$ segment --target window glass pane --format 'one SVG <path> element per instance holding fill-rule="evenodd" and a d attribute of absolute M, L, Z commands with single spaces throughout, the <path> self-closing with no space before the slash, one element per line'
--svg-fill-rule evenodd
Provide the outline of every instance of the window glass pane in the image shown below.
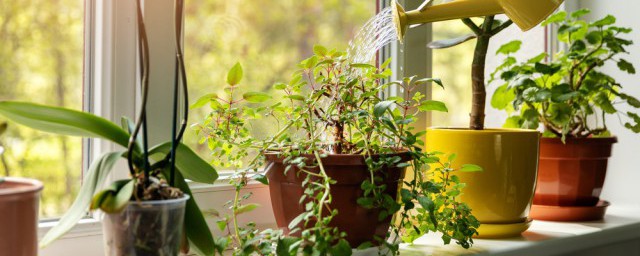
<path fill-rule="evenodd" d="M 62 106 L 80 110 L 82 106 L 83 76 L 83 30 L 84 0 L 34 0 L 28 1 L 0 0 L 0 99 L 26 101 L 50 105 Z M 7 131 L 0 136 L 0 142 L 5 152 L 0 157 L 0 175 L 36 178 L 44 183 L 44 190 L 42 194 L 40 218 L 52 218 L 60 216 L 69 206 L 77 193 L 79 187 L 82 167 L 82 139 L 52 135 L 36 131 L 10 122 Z M 7 121 L 0 119 L 0 123 Z"/>
<path fill-rule="evenodd" d="M 244 68 L 244 78 L 240 86 L 253 91 L 262 91 L 273 93 L 272 86 L 275 82 L 286 82 L 295 70 L 298 62 L 311 55 L 314 44 L 321 44 L 329 48 L 345 50 L 349 41 L 363 24 L 375 13 L 377 1 L 365 0 L 340 0 L 318 1 L 314 0 L 242 1 L 192 0 L 186 2 L 185 41 L 185 61 L 189 81 L 191 102 L 208 93 L 222 93 L 225 83 L 226 72 L 239 60 Z M 194 131 L 190 130 L 185 133 L 185 142 L 196 149 L 203 157 L 211 159 L 206 144 L 200 145 Z M 275 125 L 265 121 L 253 124 L 256 135 L 265 134 L 275 129 Z M 191 112 L 190 123 L 201 122 L 208 109 L 203 108 Z"/>

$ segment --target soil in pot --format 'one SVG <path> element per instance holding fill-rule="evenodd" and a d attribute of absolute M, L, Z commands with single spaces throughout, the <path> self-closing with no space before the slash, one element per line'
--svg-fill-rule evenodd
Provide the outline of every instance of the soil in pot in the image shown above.
<path fill-rule="evenodd" d="M 21 178 L 9 178 L 0 178 L 0 255 L 34 256 L 38 254 L 37 239 L 37 231 L 40 194 L 43 188 L 43 184 L 37 180 Z"/>
<path fill-rule="evenodd" d="M 126 208 L 119 213 L 106 214 L 103 223 L 103 227 L 105 235 L 106 251 L 105 255 L 114 256 L 136 255 L 137 256 L 178 255 L 182 238 L 182 232 L 183 228 L 185 207 L 189 196 L 185 195 L 179 199 L 130 202 Z"/>
<path fill-rule="evenodd" d="M 384 238 L 389 230 L 391 220 L 391 216 L 378 221 L 379 209 L 367 209 L 358 205 L 357 199 L 363 196 L 363 192 L 360 187 L 364 180 L 370 179 L 370 173 L 362 155 L 329 155 L 321 160 L 328 176 L 337 181 L 336 184 L 331 185 L 331 194 L 333 198 L 331 207 L 338 210 L 338 215 L 334 217 L 330 225 L 339 229 L 347 234 L 346 239 L 352 247 L 356 247 L 363 243 L 368 242 L 376 243 L 375 237 Z M 305 175 L 296 175 L 300 171 L 294 166 L 285 175 L 285 169 L 287 165 L 283 163 L 283 159 L 275 154 L 267 154 L 267 160 L 270 195 L 275 217 L 278 227 L 288 232 L 288 224 L 296 217 L 304 212 L 304 203 L 298 203 L 305 192 L 302 183 Z M 380 173 L 387 174 L 383 178 L 387 187 L 385 192 L 393 198 L 397 198 L 398 185 L 403 179 L 406 168 L 386 167 Z M 409 153 L 389 154 L 388 156 L 400 156 L 404 162 L 410 161 Z M 318 171 L 311 168 L 309 171 Z"/>
<path fill-rule="evenodd" d="M 539 205 L 562 206 L 582 206 L 589 207 L 594 206 L 598 203 L 606 175 L 608 159 L 611 155 L 612 145 L 618 140 L 614 137 L 608 138 L 568 138 L 564 144 L 559 138 L 542 138 L 540 149 L 540 162 L 536 193 L 534 199 L 534 204 Z"/>

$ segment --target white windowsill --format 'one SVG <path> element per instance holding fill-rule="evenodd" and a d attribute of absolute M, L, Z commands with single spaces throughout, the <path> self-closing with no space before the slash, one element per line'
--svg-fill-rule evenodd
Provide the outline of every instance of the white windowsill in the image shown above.
<path fill-rule="evenodd" d="M 640 255 L 640 209 L 618 206 L 610 206 L 604 219 L 599 221 L 583 222 L 562 222 L 534 221 L 529 229 L 520 237 L 505 239 L 474 239 L 475 244 L 470 250 L 466 250 L 455 244 L 443 246 L 440 237 L 434 234 L 425 236 L 417 240 L 414 245 L 402 244 L 401 255 L 452 255 L 469 254 L 492 255 L 597 255 Z"/>
<path fill-rule="evenodd" d="M 622 253 L 626 255 L 640 255 L 640 208 L 619 206 L 613 205 L 608 210 L 604 220 L 578 223 L 562 222 L 533 221 L 532 227 L 520 237 L 505 239 L 474 239 L 475 245 L 468 251 L 455 244 L 442 245 L 442 241 L 437 234 L 429 234 L 417 240 L 413 245 L 401 244 L 401 255 L 450 255 L 469 254 L 492 255 L 582 255 L 586 252 L 594 252 L 588 255 L 598 255 L 603 252 L 598 249 Z M 102 229 L 100 221 L 96 219 L 84 219 L 71 231 L 58 241 L 54 242 L 51 247 L 41 251 L 41 255 L 66 255 L 71 251 L 80 251 L 88 253 L 87 255 L 102 255 Z M 206 184 L 192 183 L 191 188 L 203 210 L 221 205 L 232 196 L 234 188 L 228 184 L 228 175 L 223 174 L 215 184 Z M 269 200 L 267 186 L 259 183 L 253 183 L 247 186 L 246 190 L 258 192 L 263 195 L 254 194 L 255 200 L 260 204 L 264 206 L 257 212 L 245 218 L 254 221 L 261 227 L 275 227 Z M 42 222 L 40 227 L 39 233 L 41 237 L 56 222 Z M 357 255 L 369 255 L 370 250 Z"/>

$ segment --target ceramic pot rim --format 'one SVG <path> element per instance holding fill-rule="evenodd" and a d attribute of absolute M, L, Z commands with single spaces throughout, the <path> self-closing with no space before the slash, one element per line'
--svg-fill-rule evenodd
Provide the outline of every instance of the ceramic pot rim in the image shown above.
<path fill-rule="evenodd" d="M 350 166 L 355 165 L 365 165 L 365 155 L 361 154 L 327 154 L 327 156 L 322 159 L 324 165 L 336 166 L 337 165 L 346 165 Z M 410 152 L 405 150 L 406 151 L 402 151 L 394 153 L 376 154 L 372 155 L 373 158 L 377 158 L 381 156 L 397 156 L 401 157 L 403 162 L 411 161 L 412 157 Z M 278 152 L 272 151 L 264 154 L 268 162 L 282 163 L 284 159 Z M 312 159 L 316 157 L 310 154 L 304 154 L 300 156 L 306 157 Z"/>
<path fill-rule="evenodd" d="M 546 143 L 551 144 L 613 144 L 618 142 L 618 140 L 616 136 L 611 136 L 613 137 L 608 137 L 586 138 L 566 138 L 565 141 L 567 143 L 563 143 L 561 139 L 560 138 L 556 138 L 542 137 L 540 141 Z"/>
<path fill-rule="evenodd" d="M 4 183 L 11 183 L 20 185 L 22 186 L 10 188 L 0 188 L 0 196 L 13 195 L 23 194 L 30 193 L 36 193 L 42 190 L 44 186 L 42 182 L 38 180 L 26 178 L 10 177 L 4 177 Z"/>
<path fill-rule="evenodd" d="M 426 130 L 434 130 L 452 132 L 466 133 L 489 134 L 495 134 L 514 133 L 541 134 L 539 131 L 530 129 L 503 128 L 486 128 L 482 130 L 473 130 L 466 127 L 441 127 L 438 126 L 434 127 L 430 127 Z"/>

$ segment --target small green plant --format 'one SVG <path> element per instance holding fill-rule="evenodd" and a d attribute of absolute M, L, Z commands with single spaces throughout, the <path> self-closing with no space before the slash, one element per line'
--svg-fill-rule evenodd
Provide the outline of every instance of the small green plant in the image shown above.
<path fill-rule="evenodd" d="M 501 79 L 505 81 L 494 93 L 491 104 L 495 108 L 504 110 L 513 115 L 507 119 L 505 127 L 537 129 L 542 123 L 546 136 L 566 138 L 582 138 L 594 136 L 611 136 L 607 128 L 605 120 L 607 115 L 626 116 L 632 120 L 625 123 L 625 127 L 636 133 L 640 132 L 640 116 L 632 111 L 623 112 L 618 105 L 625 103 L 635 108 L 640 108 L 639 100 L 621 91 L 622 85 L 612 77 L 599 71 L 598 68 L 608 63 L 616 63 L 619 70 L 635 75 L 635 67 L 621 56 L 629 53 L 625 48 L 633 43 L 622 36 L 631 32 L 630 28 L 615 26 L 616 17 L 609 15 L 592 23 L 578 19 L 589 12 L 586 8 L 573 12 L 568 17 L 566 12 L 560 12 L 549 17 L 542 25 L 553 24 L 557 26 L 558 39 L 568 47 L 545 62 L 550 57 L 544 52 L 520 64 L 512 54 L 519 50 L 521 41 L 509 42 L 498 49 L 497 54 L 507 55 L 504 61 L 493 73 L 491 80 Z"/>
<path fill-rule="evenodd" d="M 277 97 L 260 92 L 248 92 L 241 86 L 242 68 L 238 63 L 228 72 L 224 94 L 208 94 L 199 99 L 192 107 L 208 107 L 212 110 L 204 120 L 193 126 L 203 142 L 207 144 L 215 157 L 214 164 L 233 169 L 234 173 L 230 182 L 235 187 L 236 195 L 229 203 L 231 214 L 219 217 L 218 226 L 227 236 L 216 239 L 218 253 L 222 255 L 226 248 L 233 248 L 235 255 L 259 254 L 264 255 L 351 255 L 351 247 L 366 248 L 374 244 L 351 245 L 344 239 L 345 233 L 329 224 L 334 217 L 341 213 L 331 207 L 331 190 L 335 180 L 324 172 L 324 158 L 331 154 L 349 154 L 362 156 L 372 177 L 362 182 L 363 196 L 356 202 L 366 209 L 380 209 L 380 221 L 393 215 L 392 226 L 386 237 L 379 237 L 377 242 L 397 255 L 400 241 L 411 242 L 428 232 L 440 231 L 444 242 L 448 244 L 452 239 L 465 248 L 471 247 L 478 223 L 467 206 L 456 199 L 464 186 L 455 175 L 456 171 L 481 171 L 477 165 L 466 165 L 457 170 L 450 168 L 455 155 L 441 161 L 441 153 L 422 151 L 424 131 L 416 131 L 413 126 L 418 113 L 428 111 L 448 111 L 443 103 L 427 99 L 416 90 L 432 82 L 442 86 L 438 79 L 405 78 L 401 81 L 385 82 L 391 75 L 388 61 L 378 67 L 367 64 L 349 62 L 342 52 L 315 45 L 313 56 L 303 61 L 288 83 L 276 83 Z M 303 184 L 304 194 L 299 203 L 305 203 L 305 211 L 288 225 L 295 231 L 300 231 L 299 237 L 285 236 L 281 230 L 258 230 L 253 222 L 243 227 L 238 224 L 238 215 L 254 209 L 258 205 L 242 203 L 251 195 L 242 195 L 242 190 L 251 179 L 267 184 L 268 180 L 260 171 L 265 163 L 265 156 L 270 152 L 285 158 L 286 172 L 293 171 L 305 178 Z M 386 174 L 382 171 L 385 166 L 408 167 L 414 178 L 404 183 L 398 198 L 393 198 L 385 192 L 384 178 Z M 269 118 L 277 130 L 274 134 L 256 136 L 249 128 L 258 119 Z M 397 86 L 402 91 L 402 96 L 383 98 L 379 95 L 391 86 Z M 387 156 L 399 152 L 407 152 L 412 160 L 405 162 L 398 157 Z M 303 230 L 295 228 L 303 223 Z"/>

